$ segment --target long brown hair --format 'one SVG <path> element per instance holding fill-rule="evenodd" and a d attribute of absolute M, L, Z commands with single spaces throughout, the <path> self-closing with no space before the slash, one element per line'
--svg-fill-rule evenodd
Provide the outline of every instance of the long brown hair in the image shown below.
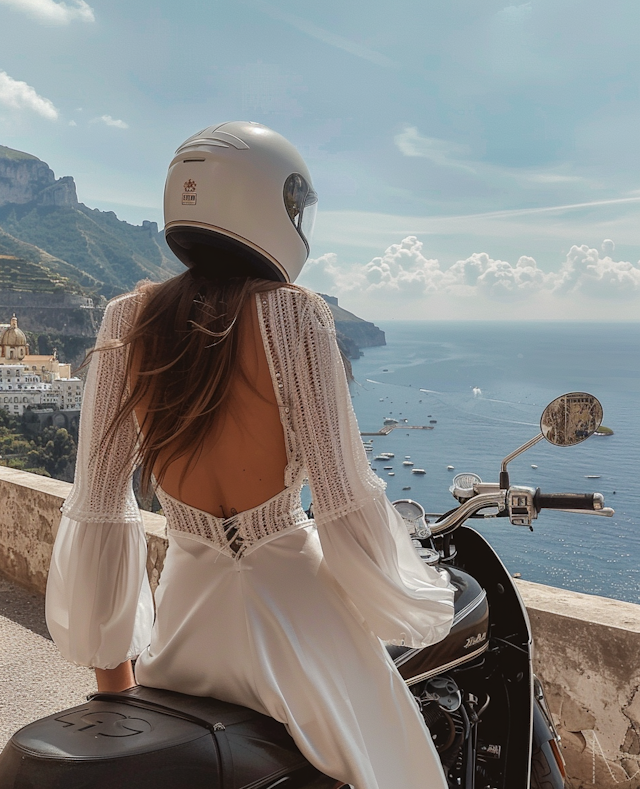
<path fill-rule="evenodd" d="M 105 436 L 107 444 L 126 420 L 130 418 L 138 405 L 144 402 L 146 411 L 140 430 L 138 449 L 134 461 L 142 466 L 141 489 L 147 491 L 153 473 L 160 485 L 169 465 L 181 456 L 189 456 L 183 475 L 197 458 L 206 437 L 216 425 L 228 395 L 234 375 L 246 376 L 239 362 L 239 316 L 248 299 L 257 292 L 279 287 L 281 283 L 248 277 L 217 279 L 209 277 L 204 271 L 195 268 L 160 284 L 148 282 L 137 285 L 141 303 L 131 329 L 121 342 L 128 347 L 125 378 L 120 411 L 114 418 Z M 171 448 L 158 468 L 159 456 L 170 444 Z"/>

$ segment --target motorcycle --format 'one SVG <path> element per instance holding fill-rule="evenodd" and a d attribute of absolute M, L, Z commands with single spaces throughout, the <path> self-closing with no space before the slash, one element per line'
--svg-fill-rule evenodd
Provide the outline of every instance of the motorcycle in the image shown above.
<path fill-rule="evenodd" d="M 577 392 L 562 395 L 547 406 L 541 416 L 540 433 L 503 459 L 498 482 L 486 483 L 473 473 L 455 475 L 450 490 L 458 505 L 443 515 L 428 515 L 420 504 L 407 498 L 393 502 L 408 528 L 414 547 L 423 561 L 447 572 L 455 589 L 455 616 L 450 634 L 442 641 L 427 648 L 386 647 L 413 694 L 430 731 L 451 789 L 561 789 L 565 784 L 565 770 L 558 737 L 541 686 L 532 669 L 532 637 L 526 610 L 511 576 L 489 543 L 467 523 L 476 519 L 508 518 L 512 524 L 531 528 L 542 509 L 612 516 L 601 494 L 541 493 L 539 489 L 510 483 L 508 463 L 544 438 L 557 446 L 572 446 L 591 436 L 602 423 L 602 407 L 594 396 Z M 220 701 L 139 686 L 120 693 L 94 692 L 86 703 L 27 725 L 15 734 L 0 755 L 0 786 L 4 789 L 112 789 L 276 789 L 335 789 L 336 781 L 318 772 L 303 758 L 283 725 L 254 711 Z"/>

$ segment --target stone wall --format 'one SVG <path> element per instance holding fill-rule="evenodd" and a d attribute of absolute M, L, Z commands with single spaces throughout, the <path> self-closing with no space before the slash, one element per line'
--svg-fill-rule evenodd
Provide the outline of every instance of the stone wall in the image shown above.
<path fill-rule="evenodd" d="M 545 687 L 551 710 L 560 731 L 572 789 L 640 789 L 640 652 L 640 606 L 518 580 L 518 586 L 529 612 L 536 646 L 535 668 Z M 59 509 L 70 488 L 69 484 L 0 466 L 0 570 L 27 588 L 43 593 L 52 547 L 60 516 Z M 148 545 L 147 567 L 153 590 L 157 585 L 166 552 L 166 525 L 163 516 L 143 513 Z"/>
<path fill-rule="evenodd" d="M 71 484 L 22 471 L 0 466 L 0 571 L 27 589 L 44 594 L 53 544 L 61 516 L 60 508 L 71 488 Z M 147 568 L 152 587 L 155 592 L 166 552 L 166 526 L 164 517 L 144 511 L 143 516 L 148 548 Z"/>

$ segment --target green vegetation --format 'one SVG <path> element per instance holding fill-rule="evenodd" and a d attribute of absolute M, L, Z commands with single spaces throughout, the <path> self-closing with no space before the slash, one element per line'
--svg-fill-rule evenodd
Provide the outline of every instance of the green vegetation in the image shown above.
<path fill-rule="evenodd" d="M 4 146 L 0 145 L 0 158 L 12 160 L 12 161 L 31 160 L 40 161 L 36 156 Z"/>
<path fill-rule="evenodd" d="M 74 440 L 65 428 L 48 427 L 34 437 L 29 436 L 25 430 L 23 421 L 6 413 L 0 408 L 0 465 L 22 470 L 66 481 L 73 481 L 77 448 Z"/>
<path fill-rule="evenodd" d="M 140 280 L 146 278 L 159 281 L 181 272 L 183 268 L 167 247 L 162 234 L 157 231 L 157 225 L 135 226 L 119 220 L 113 212 L 103 212 L 80 204 L 76 206 L 40 206 L 31 203 L 22 205 L 8 204 L 0 208 L 0 230 L 14 239 L 45 251 L 67 265 L 79 275 L 85 271 L 94 282 L 99 281 L 98 291 L 108 299 L 132 288 Z M 71 279 L 70 274 L 57 270 Z"/>
<path fill-rule="evenodd" d="M 601 425 L 596 431 L 597 436 L 598 435 L 604 435 L 608 436 L 614 434 L 614 432 L 611 428 Z"/>
<path fill-rule="evenodd" d="M 14 257 L 14 262 L 2 263 L 6 273 L 1 274 L 0 290 L 25 290 L 31 292 L 52 292 L 45 288 L 38 290 L 23 286 L 28 285 L 33 276 L 36 282 L 43 280 L 57 283 L 66 292 L 96 297 L 103 283 L 80 269 L 61 260 L 33 245 L 17 239 L 0 229 L 0 257 L 8 260 Z M 8 270 L 11 266 L 17 274 L 19 286 L 12 288 Z M 31 268 L 35 264 L 35 269 Z"/>
<path fill-rule="evenodd" d="M 33 293 L 46 293 L 77 292 L 77 285 L 67 278 L 58 275 L 41 265 L 13 256 L 0 254 L 0 290 L 11 291 L 21 291 Z"/>

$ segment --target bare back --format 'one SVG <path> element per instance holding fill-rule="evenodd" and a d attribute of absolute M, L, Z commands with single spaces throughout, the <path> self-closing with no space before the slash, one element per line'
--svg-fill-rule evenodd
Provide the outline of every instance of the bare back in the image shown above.
<path fill-rule="evenodd" d="M 239 319 L 239 363 L 244 370 L 249 383 L 240 375 L 235 376 L 221 420 L 205 438 L 203 449 L 182 480 L 189 458 L 184 456 L 169 464 L 161 488 L 171 496 L 187 504 L 220 517 L 227 517 L 259 505 L 283 490 L 287 460 L 283 431 L 258 319 L 255 298 L 251 297 L 244 307 Z M 144 403 L 135 409 L 139 424 L 143 424 L 146 407 Z M 156 471 L 172 452 L 170 444 L 159 457 Z"/>

